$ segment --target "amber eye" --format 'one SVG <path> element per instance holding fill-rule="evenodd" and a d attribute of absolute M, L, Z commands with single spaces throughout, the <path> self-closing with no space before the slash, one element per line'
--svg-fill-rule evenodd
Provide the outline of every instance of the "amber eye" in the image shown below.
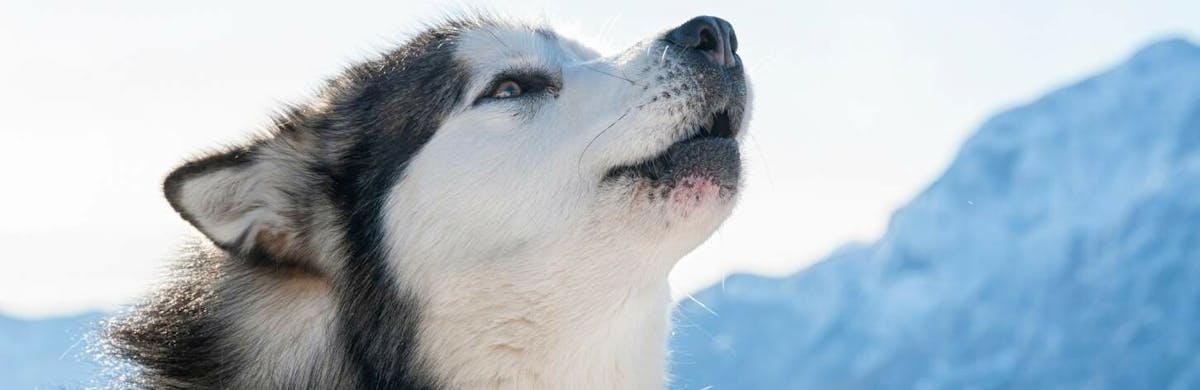
<path fill-rule="evenodd" d="M 517 97 L 522 95 L 523 91 L 520 84 L 511 80 L 507 80 L 498 84 L 492 92 L 491 97 L 499 99 Z"/>

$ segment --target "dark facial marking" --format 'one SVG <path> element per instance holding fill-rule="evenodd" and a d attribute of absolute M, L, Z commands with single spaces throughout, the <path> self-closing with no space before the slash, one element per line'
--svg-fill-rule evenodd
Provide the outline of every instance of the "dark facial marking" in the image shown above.
<path fill-rule="evenodd" d="M 401 178 L 405 165 L 431 137 L 449 111 L 460 104 L 467 78 L 453 58 L 455 36 L 473 24 L 457 22 L 421 34 L 405 46 L 381 59 L 352 69 L 336 84 L 354 86 L 348 91 L 335 91 L 341 95 L 336 110 L 354 122 L 330 131 L 333 136 L 343 135 L 356 141 L 333 172 L 332 198 L 345 217 L 349 260 L 333 285 L 339 300 L 340 334 L 344 341 L 345 353 L 359 369 L 361 385 L 365 388 L 435 388 L 434 379 L 419 368 L 415 348 L 419 309 L 411 292 L 390 273 L 386 263 L 383 221 L 385 201 L 390 190 Z"/>
<path fill-rule="evenodd" d="M 421 369 L 414 344 L 420 311 L 411 291 L 387 269 L 383 228 L 384 203 L 389 190 L 400 180 L 406 164 L 432 136 L 450 110 L 461 105 L 467 78 L 453 59 L 454 40 L 461 31 L 487 23 L 483 21 L 453 21 L 420 34 L 404 46 L 377 59 L 351 68 L 329 83 L 321 99 L 332 104 L 296 108 L 276 122 L 275 137 L 306 137 L 329 156 L 295 156 L 303 172 L 294 177 L 313 191 L 285 194 L 294 209 L 286 216 L 301 226 L 312 228 L 314 204 L 333 204 L 344 230 L 347 260 L 328 282 L 338 306 L 335 345 L 341 345 L 342 366 L 332 367 L 333 373 L 307 372 L 288 379 L 297 388 L 435 389 L 434 377 Z M 254 287 L 256 282 L 236 279 L 265 272 L 274 275 L 327 278 L 319 269 L 288 265 L 305 263 L 279 258 L 280 246 L 307 237 L 267 234 L 256 237 L 256 247 L 244 252 L 226 246 L 222 251 L 194 249 L 182 257 L 167 286 L 129 314 L 113 320 L 107 334 L 112 355 L 137 364 L 139 373 L 129 385 L 148 388 L 230 388 L 249 370 L 274 367 L 271 363 L 249 361 L 235 345 L 233 323 L 221 314 L 230 301 Z M 267 140 L 258 140 L 245 146 L 191 162 L 172 173 L 164 184 L 165 193 L 176 209 L 182 182 L 210 170 L 242 167 L 255 162 Z M 195 225 L 195 219 L 185 212 L 182 217 Z"/>

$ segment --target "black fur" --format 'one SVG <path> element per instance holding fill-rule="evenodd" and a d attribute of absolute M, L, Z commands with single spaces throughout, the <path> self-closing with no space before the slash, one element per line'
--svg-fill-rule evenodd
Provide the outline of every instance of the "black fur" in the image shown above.
<path fill-rule="evenodd" d="M 343 230 L 345 255 L 332 273 L 315 265 L 316 261 L 283 257 L 315 255 L 309 252 L 283 254 L 260 247 L 246 249 L 227 244 L 218 249 L 202 244 L 191 246 L 164 287 L 128 314 L 111 322 L 108 335 L 112 353 L 138 366 L 139 375 L 130 385 L 151 388 L 229 388 L 240 369 L 255 362 L 247 362 L 227 338 L 230 321 L 221 316 L 221 307 L 236 299 L 222 285 L 250 274 L 325 278 L 337 304 L 337 332 L 346 364 L 337 371 L 350 377 L 321 383 L 292 383 L 298 388 L 437 388 L 434 377 L 423 370 L 415 355 L 414 340 L 420 309 L 411 292 L 391 275 L 384 260 L 382 216 L 386 193 L 401 179 L 406 163 L 432 136 L 450 109 L 462 105 L 466 76 L 453 57 L 455 39 L 461 31 L 492 22 L 481 20 L 457 20 L 442 24 L 417 35 L 405 45 L 375 60 L 352 67 L 328 83 L 319 101 L 330 103 L 297 108 L 278 120 L 270 136 L 238 148 L 187 163 L 172 173 L 164 182 L 164 193 L 183 218 L 196 225 L 196 220 L 178 204 L 181 182 L 210 170 L 241 166 L 255 161 L 267 145 L 285 138 L 292 143 L 316 143 L 317 153 L 297 160 L 303 164 L 293 181 L 303 184 L 306 194 L 287 192 L 286 216 L 302 233 L 312 226 L 320 205 L 332 205 L 338 215 L 328 216 Z"/>
<path fill-rule="evenodd" d="M 432 135 L 449 108 L 458 106 L 463 97 L 465 77 L 452 59 L 453 46 L 444 43 L 453 39 L 456 28 L 434 30 L 420 36 L 400 50 L 392 53 L 382 60 L 361 66 L 348 73 L 352 83 L 366 86 L 344 101 L 342 109 L 354 113 L 349 131 L 361 132 L 333 178 L 331 193 L 336 205 L 347 215 L 346 238 L 351 255 L 339 281 L 335 284 L 340 302 L 341 335 L 345 340 L 346 353 L 358 367 L 361 383 L 367 388 L 434 388 L 434 383 L 414 364 L 413 349 L 418 312 L 414 301 L 389 273 L 383 261 L 381 218 L 386 194 L 399 178 L 406 163 Z M 374 71 L 383 66 L 384 72 Z"/>
<path fill-rule="evenodd" d="M 109 323 L 108 336 L 112 350 L 108 352 L 129 360 L 139 366 L 136 378 L 127 378 L 133 383 L 119 383 L 123 387 L 129 385 L 147 388 L 215 388 L 221 385 L 230 368 L 241 364 L 241 360 L 230 351 L 221 351 L 221 336 L 227 333 L 227 325 L 214 315 L 212 310 L 218 281 L 225 273 L 226 262 L 210 251 L 206 251 L 203 243 L 190 243 L 181 253 L 188 260 L 177 263 L 162 288 L 130 314 Z"/>

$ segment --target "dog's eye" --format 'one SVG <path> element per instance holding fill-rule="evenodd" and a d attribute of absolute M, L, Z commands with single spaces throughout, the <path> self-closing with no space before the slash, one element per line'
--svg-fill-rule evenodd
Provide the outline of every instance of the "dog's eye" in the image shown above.
<path fill-rule="evenodd" d="M 491 93 L 491 97 L 501 99 L 521 96 L 524 92 L 522 87 L 518 82 L 511 80 L 505 80 L 498 84 Z"/>
<path fill-rule="evenodd" d="M 491 101 L 505 101 L 516 102 L 541 96 L 558 97 L 561 84 L 555 83 L 553 79 L 542 72 L 526 70 L 504 72 L 494 77 L 487 88 L 482 90 L 481 94 L 477 96 L 473 104 L 477 105 Z"/>

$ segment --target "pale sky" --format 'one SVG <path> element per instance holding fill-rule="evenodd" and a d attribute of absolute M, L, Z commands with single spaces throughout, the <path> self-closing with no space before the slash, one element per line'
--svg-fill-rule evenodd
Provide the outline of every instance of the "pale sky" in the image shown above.
<path fill-rule="evenodd" d="M 747 151 L 749 179 L 739 210 L 711 240 L 681 262 L 671 277 L 678 294 L 699 289 L 733 270 L 783 275 L 809 265 L 845 241 L 871 241 L 884 230 L 890 214 L 940 173 L 964 138 L 989 115 L 1114 64 L 1145 43 L 1168 36 L 1200 37 L 1200 1 L 1007 1 L 990 3 L 953 1 L 691 1 L 683 2 L 623 1 L 558 2 L 544 1 L 496 1 L 485 8 L 557 25 L 560 31 L 613 50 L 704 13 L 719 16 L 733 23 L 757 98 Z M 285 103 L 303 101 L 321 81 L 351 62 L 390 47 L 446 11 L 470 7 L 427 1 L 245 4 L 241 1 L 167 2 L 150 0 L 134 1 L 31 0 L 0 3 L 0 181 L 0 312 L 26 316 L 46 316 L 91 309 L 112 310 L 148 289 L 189 227 L 172 212 L 159 193 L 160 178 L 185 157 L 239 139 L 268 122 L 271 113 Z"/>

